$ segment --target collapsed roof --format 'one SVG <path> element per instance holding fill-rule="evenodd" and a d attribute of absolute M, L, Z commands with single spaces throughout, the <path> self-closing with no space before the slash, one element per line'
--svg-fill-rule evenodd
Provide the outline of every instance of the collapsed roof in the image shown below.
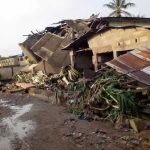
<path fill-rule="evenodd" d="M 150 51 L 149 49 L 145 49 L 143 50 L 136 50 L 129 52 L 128 53 L 118 57 L 106 63 L 109 66 L 117 70 L 118 71 L 128 75 L 137 80 L 145 84 L 150 85 Z"/>
<path fill-rule="evenodd" d="M 87 42 L 89 38 L 93 36 L 95 34 L 100 32 L 101 33 L 109 30 L 113 28 L 119 29 L 120 28 L 140 27 L 148 28 L 149 30 L 150 26 L 150 18 L 146 18 L 132 17 L 105 17 L 101 18 L 95 18 L 91 24 L 89 24 L 90 26 L 90 31 L 89 29 L 86 33 L 79 36 L 70 43 L 65 47 L 64 46 L 63 50 L 68 50 L 73 49 L 71 48 L 78 49 L 88 47 L 88 42 Z"/>
<path fill-rule="evenodd" d="M 67 59 L 64 59 L 68 56 L 67 55 L 69 56 L 69 52 L 60 51 L 63 49 L 63 48 L 76 39 L 80 37 L 86 33 L 91 30 L 91 26 L 92 26 L 96 25 L 94 23 L 97 18 L 97 15 L 92 15 L 89 19 L 85 19 L 69 20 L 64 20 L 54 24 L 56 25 L 54 26 L 46 27 L 43 31 L 35 33 L 31 32 L 33 33 L 29 35 L 27 35 L 27 38 L 23 43 L 19 44 L 22 49 L 24 52 L 35 60 L 35 62 L 39 62 L 42 60 L 44 60 L 50 63 L 52 63 L 60 67 L 65 64 L 68 64 L 69 63 Z M 64 62 L 63 64 L 61 60 L 67 61 L 66 63 Z M 52 57 L 54 58 L 52 61 Z M 60 61 L 55 61 L 58 60 Z"/>
<path fill-rule="evenodd" d="M 122 28 L 134 26 L 140 26 L 148 28 L 150 27 L 150 18 L 121 17 L 121 18 L 110 17 L 98 18 L 98 15 L 92 15 L 89 19 L 65 20 L 63 20 L 57 23 L 53 24 L 53 26 L 47 27 L 42 31 L 41 32 L 33 33 L 27 36 L 27 38 L 24 42 L 20 44 L 21 48 L 29 54 L 36 62 L 41 62 L 39 61 L 43 60 L 47 62 L 53 66 L 53 67 L 60 68 L 64 65 L 70 64 L 69 63 L 69 52 L 63 51 L 61 50 L 70 50 L 73 48 L 81 48 L 85 49 L 89 47 L 88 44 L 87 39 L 94 34 L 103 31 L 107 30 L 110 28 Z"/>

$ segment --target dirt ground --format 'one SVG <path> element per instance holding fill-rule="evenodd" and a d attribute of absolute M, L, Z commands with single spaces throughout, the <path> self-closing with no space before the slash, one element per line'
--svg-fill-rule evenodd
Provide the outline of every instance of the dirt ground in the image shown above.
<path fill-rule="evenodd" d="M 99 121 L 94 121 L 90 122 L 85 120 L 80 120 L 75 116 L 71 114 L 67 113 L 66 108 L 61 106 L 52 105 L 39 99 L 25 95 L 19 94 L 6 94 L 4 95 L 0 95 L 0 150 L 78 150 L 113 150 L 111 149 L 118 150 L 147 150 L 150 148 L 141 146 L 139 137 L 133 134 L 132 130 L 124 129 L 120 129 L 116 130 L 113 125 L 109 122 Z"/>

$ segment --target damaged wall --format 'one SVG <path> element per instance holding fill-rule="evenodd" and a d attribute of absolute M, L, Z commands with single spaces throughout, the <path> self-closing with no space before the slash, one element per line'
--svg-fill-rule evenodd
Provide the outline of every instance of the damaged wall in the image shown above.
<path fill-rule="evenodd" d="M 19 61 L 19 57 L 17 56 L 12 56 L 14 57 L 9 57 L 4 59 L 0 59 L 0 67 L 7 66 L 9 66 L 20 65 Z"/>
<path fill-rule="evenodd" d="M 37 57 L 35 56 L 33 52 L 29 49 L 22 43 L 19 44 L 19 45 L 23 52 L 25 56 L 26 58 L 27 56 L 26 61 L 27 59 L 33 61 L 33 63 L 37 63 L 38 61 Z"/>
<path fill-rule="evenodd" d="M 24 66 L 14 66 L 10 67 L 0 68 L 0 73 L 2 77 L 2 80 L 5 80 L 12 79 L 15 74 L 20 72 L 23 67 L 24 69 Z"/>
<path fill-rule="evenodd" d="M 51 33 L 48 33 L 45 35 L 31 47 L 31 50 L 37 55 L 43 59 L 47 61 L 48 61 L 49 57 L 51 57 L 57 49 L 63 40 L 64 38 L 61 37 Z"/>
<path fill-rule="evenodd" d="M 58 73 L 60 71 L 61 67 L 65 66 L 70 64 L 70 59 L 69 52 L 67 51 L 63 51 L 61 50 L 65 43 L 68 39 L 67 35 L 65 38 L 64 36 L 64 38 L 57 35 L 51 33 L 47 33 L 37 42 L 33 45 L 31 49 L 34 53 L 40 57 L 48 63 L 46 66 L 48 67 L 49 65 L 49 73 Z"/>
<path fill-rule="evenodd" d="M 128 27 L 126 28 L 110 29 L 103 33 L 103 31 L 101 34 L 101 32 L 95 35 L 88 40 L 89 46 L 93 51 L 93 53 L 102 53 L 114 51 L 123 51 L 130 50 L 141 47 L 141 46 L 143 47 L 150 43 L 150 30 L 145 28 L 139 27 Z"/>
<path fill-rule="evenodd" d="M 100 56 L 104 53 L 108 53 L 113 52 L 110 56 L 110 59 L 107 57 L 106 61 L 104 61 L 105 58 L 102 56 L 103 58 L 103 62 L 107 62 L 113 58 L 115 58 L 121 54 L 120 52 L 124 52 L 132 50 L 137 48 L 148 47 L 150 46 L 150 30 L 146 28 L 138 27 L 127 27 L 123 28 L 111 28 L 100 32 L 88 39 L 89 47 L 92 49 L 93 53 L 93 63 L 95 66 L 95 70 L 99 69 L 99 67 L 102 62 L 98 61 L 101 59 L 98 60 L 98 56 Z"/>
<path fill-rule="evenodd" d="M 137 26 L 150 27 L 150 18 L 133 17 L 103 17 L 102 20 L 107 21 L 109 22 L 109 26 L 121 27 L 126 26 Z"/>
<path fill-rule="evenodd" d="M 41 61 L 41 62 L 37 64 L 37 65 L 34 69 L 34 71 L 39 71 L 40 70 L 44 72 L 44 73 L 48 75 L 51 74 L 56 73 L 60 73 L 60 68 L 57 67 L 52 65 L 53 64 L 49 64 L 49 63 L 45 61 Z"/>

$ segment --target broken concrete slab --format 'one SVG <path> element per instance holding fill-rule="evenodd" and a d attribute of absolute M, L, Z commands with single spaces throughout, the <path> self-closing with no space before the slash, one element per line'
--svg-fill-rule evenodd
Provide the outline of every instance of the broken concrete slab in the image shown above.
<path fill-rule="evenodd" d="M 52 70 L 51 73 L 57 73 L 59 72 L 54 72 L 55 68 L 60 70 L 62 66 L 65 66 L 70 64 L 70 61 L 69 52 L 63 51 L 61 49 L 64 43 L 67 39 L 51 33 L 47 33 L 37 42 L 31 48 L 34 53 L 40 57 L 49 64 L 50 64 L 49 67 L 50 67 L 49 70 Z"/>
<path fill-rule="evenodd" d="M 35 86 L 31 83 L 16 83 L 16 86 L 20 87 L 24 89 L 27 89 L 33 87 Z"/>

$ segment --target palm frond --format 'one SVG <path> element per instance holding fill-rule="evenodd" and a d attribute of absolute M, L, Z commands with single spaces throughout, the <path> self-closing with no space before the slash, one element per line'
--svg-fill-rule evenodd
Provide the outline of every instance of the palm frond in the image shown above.
<path fill-rule="evenodd" d="M 115 7 L 115 3 L 111 2 L 109 4 L 105 4 L 102 6 L 107 7 L 111 9 L 115 9 L 116 5 Z"/>
<path fill-rule="evenodd" d="M 122 10 L 121 11 L 122 15 L 123 14 L 127 17 L 131 17 L 132 16 L 129 12 Z"/>
<path fill-rule="evenodd" d="M 109 4 L 105 4 L 104 7 L 107 7 L 111 9 L 115 9 L 115 7 Z"/>
<path fill-rule="evenodd" d="M 130 7 L 134 7 L 136 5 L 133 3 L 127 3 L 123 5 L 120 7 L 126 9 Z"/>
<path fill-rule="evenodd" d="M 113 12 L 109 14 L 109 17 L 117 17 L 117 10 L 113 11 Z"/>
<path fill-rule="evenodd" d="M 126 0 L 121 0 L 120 6 L 121 4 L 121 6 L 126 4 Z"/>

